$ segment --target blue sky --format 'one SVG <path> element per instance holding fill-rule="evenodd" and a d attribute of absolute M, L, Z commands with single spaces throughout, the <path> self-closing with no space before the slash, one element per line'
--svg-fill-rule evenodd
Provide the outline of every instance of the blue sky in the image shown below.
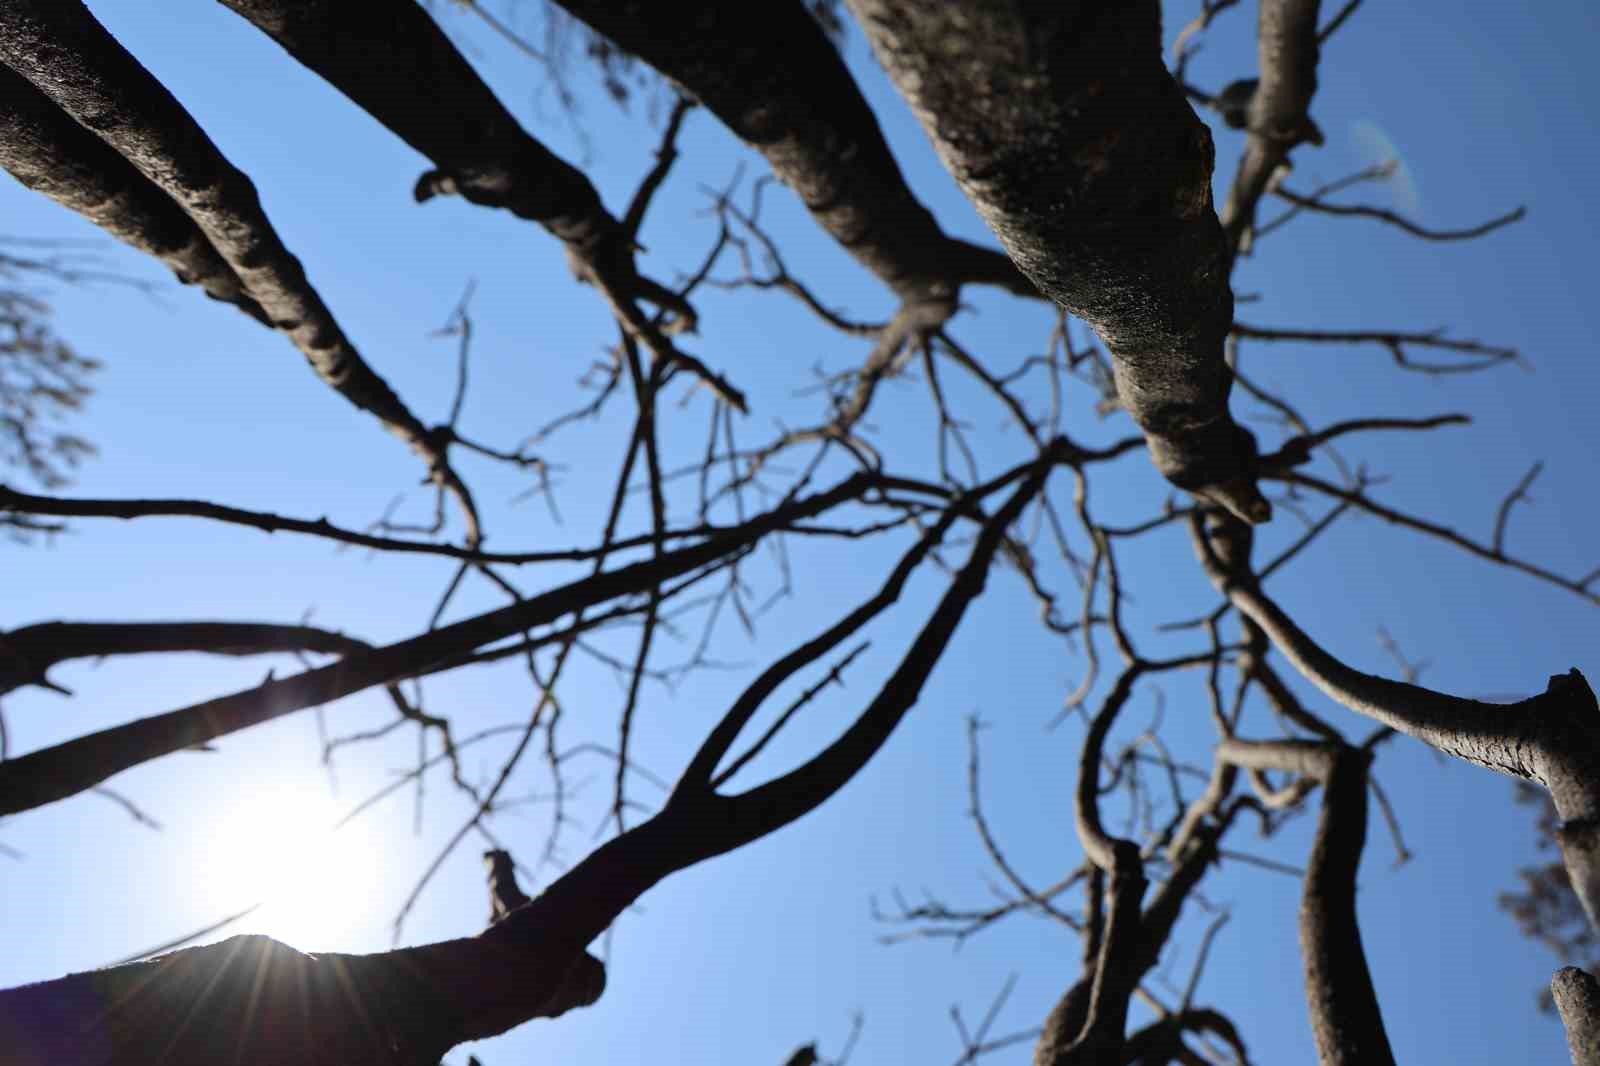
<path fill-rule="evenodd" d="M 1472 427 L 1351 441 L 1344 454 L 1390 476 L 1379 496 L 1482 538 L 1504 493 L 1536 458 L 1547 466 L 1511 531 L 1515 549 L 1570 574 L 1595 567 L 1596 391 L 1591 174 L 1599 147 L 1587 70 L 1600 12 L 1555 2 L 1528 13 L 1364 7 L 1326 49 L 1314 112 L 1329 145 L 1297 153 L 1294 187 L 1304 189 L 1369 163 L 1360 129 L 1380 128 L 1411 171 L 1419 222 L 1463 226 L 1526 203 L 1529 219 L 1475 244 L 1427 245 L 1365 220 L 1304 219 L 1266 240 L 1236 274 L 1243 321 L 1292 327 L 1430 329 L 1519 347 L 1530 366 L 1444 379 L 1402 374 L 1380 349 L 1247 346 L 1246 372 L 1293 397 L 1316 425 L 1358 415 L 1472 414 Z M 1019 870 L 1045 884 L 1081 861 L 1069 815 L 1081 723 L 1045 730 L 1084 664 L 1041 631 L 1024 588 L 1002 571 L 970 615 L 917 708 L 883 753 L 838 798 L 782 833 L 669 880 L 616 925 L 609 990 L 598 1005 L 475 1049 L 488 1066 L 527 1060 L 778 1062 L 805 1039 L 835 1051 L 858 1008 L 867 1021 L 857 1062 L 954 1060 L 950 1004 L 975 1018 L 1015 973 L 1000 1031 L 1033 1027 L 1078 971 L 1076 939 L 1033 918 L 1013 918 L 954 952 L 942 941 L 881 946 L 868 901 L 931 892 L 953 904 L 987 901 L 992 874 L 965 813 L 965 716 L 985 718 L 985 808 Z M 509 447 L 579 398 L 570 384 L 614 337 L 600 299 L 572 284 L 557 246 L 534 226 L 457 201 L 410 202 L 423 160 L 219 5 L 90 5 L 258 184 L 266 209 L 356 344 L 427 422 L 444 418 L 454 377 L 454 343 L 430 336 L 475 279 L 473 381 L 462 429 Z M 50 289 L 61 332 L 107 364 L 83 427 L 102 449 L 71 486 L 79 496 L 192 496 L 363 527 L 405 492 L 404 515 L 427 517 L 413 457 L 316 380 L 287 341 L 163 278 L 159 266 L 105 240 L 102 265 L 160 284 L 154 297 L 119 285 Z M 123 774 L 112 783 L 166 825 L 154 834 L 101 797 L 83 796 L 0 824 L 0 841 L 25 856 L 1 866 L 0 986 L 100 965 L 203 925 L 252 900 L 237 873 L 241 842 L 295 834 L 283 810 L 345 810 L 415 762 L 414 735 L 346 750 L 331 799 L 309 713 Z M 1375 817 L 1361 880 L 1364 937 L 1400 1061 L 1559 1061 L 1563 1037 L 1532 1005 L 1557 960 L 1519 937 L 1492 901 L 1532 853 L 1528 812 L 1510 805 L 1511 784 L 1398 741 L 1376 764 L 1418 858 L 1401 870 Z M 50 546 L 0 544 L 0 628 L 51 620 L 207 618 L 316 623 L 379 642 L 420 630 L 453 569 L 444 561 L 381 558 L 216 525 L 152 519 L 80 524 Z M 1346 520 L 1272 584 L 1275 596 L 1330 648 L 1360 668 L 1391 671 L 1376 630 L 1386 627 L 1441 689 L 1476 696 L 1524 695 L 1572 665 L 1600 678 L 1592 605 L 1371 519 Z M 430 778 L 419 832 L 405 791 L 340 833 L 323 862 L 339 876 L 311 882 L 323 916 L 267 909 L 254 926 L 311 951 L 386 948 L 395 911 L 467 810 L 443 778 Z M 1205 899 L 1234 915 L 1215 945 L 1199 998 L 1235 1013 L 1257 1062 L 1310 1061 L 1293 922 L 1299 887 L 1291 878 L 1232 862 L 1205 881 Z M 698 674 L 674 691 L 651 687 L 637 742 L 643 764 L 669 777 L 750 673 L 862 594 L 893 547 L 795 545 L 796 594 L 764 619 L 755 640 L 730 627 L 715 650 L 744 669 Z M 776 295 L 706 293 L 692 350 L 752 394 L 741 441 L 816 418 L 812 368 L 845 369 L 864 355 Z M 13 750 L 23 751 L 258 681 L 268 664 L 179 657 L 62 668 L 75 700 L 40 691 L 6 697 Z M 492 548 L 555 547 L 594 540 L 630 415 L 620 403 L 605 419 L 552 440 L 563 525 L 535 501 L 511 504 L 527 482 L 490 464 L 463 463 L 487 513 Z M 707 115 L 690 116 L 680 162 L 643 232 L 647 266 L 666 278 L 695 266 L 714 234 L 704 190 L 765 171 Z M 917 581 L 851 674 L 762 764 L 780 770 L 833 735 L 884 674 L 944 583 L 933 571 Z M 846 52 L 914 188 L 953 234 L 991 241 L 855 35 Z M 833 303 L 867 319 L 892 311 L 888 296 L 775 188 L 767 212 L 789 261 Z M 444 21 L 514 113 L 575 163 L 585 155 L 534 68 L 450 10 Z M 1173 530 L 1128 547 L 1138 632 L 1212 603 L 1183 537 Z M 590 95 L 579 118 L 589 135 L 587 170 L 615 212 L 649 164 L 657 133 L 643 106 L 626 115 Z M 525 717 L 532 694 L 515 667 L 493 667 L 429 683 L 429 706 L 465 733 Z M 410 943 L 473 932 L 488 910 L 474 837 L 436 875 L 403 930 Z M 1050 319 L 1039 307 L 974 290 L 954 332 L 997 367 L 1040 350 Z M 887 451 L 926 474 L 933 440 L 923 385 L 893 383 L 871 418 Z M 618 687 L 609 672 L 583 660 L 562 689 L 571 740 L 611 740 Z M 1139 454 L 1097 473 L 1096 514 L 1117 522 L 1155 514 L 1167 491 Z M 1211 89 L 1255 70 L 1250 5 L 1219 21 L 1191 73 Z M 0 188 L 8 235 L 93 238 L 89 226 L 7 180 Z M 1196 686 L 1165 680 L 1167 738 L 1198 759 L 1211 739 Z M 589 848 L 612 768 L 578 757 L 582 824 L 562 837 L 568 862 Z M 521 858 L 538 854 L 549 810 L 533 802 L 500 815 L 494 831 Z M 700 395 L 669 412 L 668 453 L 686 460 L 703 448 L 707 402 Z M 1018 436 L 973 398 L 973 420 L 992 470 L 1020 455 Z M 366 694 L 326 709 L 330 730 L 349 733 L 387 721 L 385 701 Z M 1069 409 L 1074 438 L 1093 445 L 1128 433 L 1125 418 L 1098 422 L 1084 394 Z M 1299 864 L 1309 845 L 1309 818 L 1267 843 L 1230 843 Z M 1205 915 L 1196 913 L 1162 971 L 1182 986 Z M 491 589 L 468 587 L 452 617 L 497 604 Z M 1218 129 L 1220 190 L 1242 140 Z M 1282 519 L 1263 533 L 1262 558 L 1299 532 Z M 494 740 L 465 759 L 469 775 L 494 771 Z M 1156 707 L 1147 690 L 1125 716 L 1131 737 Z M 555 569 L 520 576 L 530 590 L 567 579 Z M 1193 13 L 1168 4 L 1168 38 Z M 1351 199 L 1386 203 L 1392 192 L 1372 186 Z M 1025 1047 L 991 1061 L 1027 1062 Z"/>

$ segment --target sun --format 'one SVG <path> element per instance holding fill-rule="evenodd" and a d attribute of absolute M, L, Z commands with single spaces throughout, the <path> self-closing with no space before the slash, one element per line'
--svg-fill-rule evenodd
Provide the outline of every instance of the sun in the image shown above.
<path fill-rule="evenodd" d="M 256 906 L 248 916 L 228 926 L 228 933 L 261 932 L 302 950 L 333 950 L 348 946 L 355 927 L 369 912 L 380 877 L 380 851 L 359 819 L 337 828 L 341 811 L 322 789 L 287 785 L 239 789 L 238 800 L 217 815 L 201 840 L 191 867 L 191 885 L 199 904 L 220 917 Z"/>

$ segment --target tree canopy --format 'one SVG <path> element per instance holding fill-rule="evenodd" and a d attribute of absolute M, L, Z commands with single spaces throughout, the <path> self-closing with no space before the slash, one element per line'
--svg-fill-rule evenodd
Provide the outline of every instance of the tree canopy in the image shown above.
<path fill-rule="evenodd" d="M 1304 0 L 1030 4 L 1010 0 L 636 3 L 223 0 L 179 13 L 15 0 L 0 5 L 0 147 L 17 239 L 0 246 L 0 523 L 9 537 L 0 649 L 0 843 L 12 858 L 3 938 L 20 947 L 0 998 L 0 1039 L 25 1061 L 450 1062 L 566 1057 L 1097 1062 L 1499 1061 L 1561 1040 L 1533 1011 L 1553 960 L 1520 948 L 1512 921 L 1481 927 L 1516 867 L 1538 861 L 1504 902 L 1525 933 L 1586 964 L 1600 891 L 1600 712 L 1586 677 L 1600 577 L 1583 519 L 1596 441 L 1586 364 L 1571 353 L 1596 313 L 1568 287 L 1586 259 L 1574 174 L 1595 136 L 1553 136 L 1577 46 L 1484 21 L 1416 59 L 1420 15 Z M 1548 985 L 1578 1063 L 1599 1063 L 1594 978 L 1569 967 Z M 1502 80 L 1544 61 L 1525 100 Z M 1549 126 L 1493 125 L 1513 105 Z M 1513 807 L 1506 775 L 1545 813 Z"/>

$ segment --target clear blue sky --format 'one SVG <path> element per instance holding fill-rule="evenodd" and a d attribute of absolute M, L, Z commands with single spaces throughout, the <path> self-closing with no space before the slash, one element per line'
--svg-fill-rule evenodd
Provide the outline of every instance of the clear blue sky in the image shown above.
<path fill-rule="evenodd" d="M 1512 529 L 1515 548 L 1569 574 L 1595 567 L 1596 397 L 1592 177 L 1600 147 L 1589 68 L 1600 15 L 1586 3 L 1549 3 L 1532 12 L 1366 6 L 1326 49 L 1314 111 L 1329 144 L 1296 154 L 1299 189 L 1367 164 L 1360 129 L 1377 126 L 1403 154 L 1421 223 L 1465 226 L 1525 202 L 1529 219 L 1474 245 L 1425 245 L 1368 221 L 1306 219 L 1267 240 L 1237 274 L 1243 320 L 1294 327 L 1429 329 L 1518 346 L 1532 368 L 1442 379 L 1403 375 L 1380 349 L 1251 347 L 1246 366 L 1321 423 L 1361 415 L 1472 414 L 1473 427 L 1355 441 L 1344 454 L 1392 477 L 1380 496 L 1482 537 L 1503 494 L 1536 458 L 1547 468 Z M 1069 818 L 1080 723 L 1044 731 L 1084 664 L 1044 637 L 1024 589 L 1002 572 L 970 616 L 916 711 L 862 776 L 821 810 L 771 838 L 669 880 L 616 925 L 609 990 L 598 1005 L 475 1049 L 488 1066 L 530 1061 L 779 1062 L 805 1039 L 835 1052 L 856 1008 L 866 1016 L 858 1063 L 952 1061 L 958 1052 L 947 1009 L 978 1017 L 1011 973 L 1019 978 L 998 1030 L 1035 1026 L 1078 971 L 1078 941 L 1032 918 L 1015 918 L 953 952 L 941 941 L 880 947 L 868 900 L 931 891 L 954 905 L 987 901 L 991 872 L 965 816 L 964 717 L 984 716 L 988 813 L 1020 870 L 1044 884 L 1081 861 Z M 444 418 L 454 374 L 452 341 L 428 338 L 476 278 L 474 379 L 462 428 L 505 447 L 575 402 L 570 383 L 614 336 L 600 299 L 572 285 L 557 245 L 534 226 L 456 201 L 410 202 L 424 161 L 220 5 L 90 5 L 257 182 L 267 210 L 354 341 L 427 422 Z M 107 364 L 83 427 L 102 448 L 70 490 L 83 496 L 195 496 L 363 527 L 403 491 L 411 517 L 428 514 L 412 456 L 317 381 L 285 340 L 165 279 L 158 265 L 104 240 L 103 265 L 160 284 L 155 298 L 115 285 L 51 290 L 62 333 Z M 99 965 L 201 926 L 251 901 L 235 870 L 239 836 L 261 839 L 280 796 L 326 797 L 313 716 L 302 714 L 124 774 L 112 783 L 166 825 L 154 834 L 92 794 L 0 823 L 0 841 L 26 858 L 1 864 L 0 987 Z M 1519 936 L 1492 902 L 1532 854 L 1528 811 L 1511 807 L 1511 784 L 1398 741 L 1377 762 L 1417 859 L 1401 870 L 1375 817 L 1361 878 L 1364 935 L 1398 1059 L 1408 1062 L 1557 1062 L 1566 1053 L 1558 1024 L 1534 1013 L 1534 993 L 1557 961 Z M 417 632 L 453 570 L 446 561 L 377 558 L 216 525 L 152 519 L 128 524 L 82 522 L 49 547 L 0 544 L 0 629 L 55 619 L 314 621 L 377 642 Z M 1384 625 L 1442 689 L 1476 696 L 1524 695 L 1573 665 L 1600 679 L 1594 607 L 1376 521 L 1346 521 L 1273 585 L 1277 597 L 1329 647 L 1364 669 L 1390 670 L 1375 633 Z M 1234 1013 L 1258 1063 L 1311 1061 L 1295 938 L 1296 881 L 1234 863 L 1205 881 L 1206 901 L 1232 910 L 1198 997 Z M 407 791 L 338 837 L 340 884 L 315 884 L 324 920 L 267 910 L 255 926 L 309 951 L 386 948 L 397 907 L 467 810 L 443 778 L 430 778 L 419 835 Z M 754 642 L 729 629 L 716 651 L 745 668 L 697 675 L 675 691 L 650 687 L 637 748 L 645 765 L 669 777 L 756 665 L 793 645 L 864 585 L 888 550 L 797 549 L 797 595 L 766 618 Z M 815 418 L 818 400 L 795 391 L 863 356 L 777 296 L 706 294 L 693 350 L 752 394 L 741 441 Z M 28 691 L 6 698 L 13 750 L 23 751 L 258 681 L 268 663 L 170 658 L 74 665 L 57 673 L 77 698 Z M 622 447 L 623 405 L 611 418 L 553 441 L 563 526 L 536 502 L 509 503 L 525 484 L 494 466 L 466 462 L 496 548 L 591 543 Z M 713 234 L 702 189 L 765 170 L 706 114 L 691 115 L 679 163 L 642 237 L 661 276 L 695 266 Z M 990 241 L 855 34 L 846 53 L 914 187 L 952 233 Z M 764 765 L 781 768 L 833 734 L 891 664 L 943 581 L 931 572 L 906 597 L 840 694 L 831 694 Z M 507 104 L 538 136 L 576 163 L 585 155 L 534 68 L 449 9 L 443 19 Z M 834 303 L 866 318 L 886 315 L 889 299 L 779 191 L 767 200 L 790 261 Z M 1212 600 L 1181 536 L 1153 536 L 1125 556 L 1140 631 Z M 649 163 L 656 125 L 587 93 L 588 171 L 615 212 Z M 475 931 L 487 912 L 476 837 L 435 877 L 402 933 L 411 944 Z M 532 696 L 516 668 L 491 669 L 429 683 L 429 705 L 463 732 L 524 717 Z M 974 290 L 955 333 L 1000 368 L 1040 348 L 1049 322 L 1040 308 Z M 921 384 L 892 384 L 872 420 L 902 469 L 931 463 L 929 412 Z M 618 691 L 609 673 L 583 661 L 563 688 L 571 741 L 611 739 Z M 415 761 L 414 736 L 346 750 L 331 810 L 349 807 Z M 1112 522 L 1155 514 L 1166 490 L 1139 455 L 1099 473 L 1098 514 Z M 1255 70 L 1249 5 L 1220 20 L 1191 74 L 1210 88 Z M 0 187 L 8 235 L 93 238 L 90 226 L 7 180 Z M 1199 759 L 1210 738 L 1195 687 L 1166 681 L 1168 737 Z M 567 861 L 583 855 L 609 791 L 610 764 L 576 760 L 584 822 L 563 837 Z M 523 859 L 537 856 L 549 810 L 534 802 L 497 818 L 496 833 Z M 387 721 L 385 701 L 367 694 L 327 708 L 329 729 L 348 733 Z M 699 454 L 705 398 L 668 412 L 672 456 Z M 997 411 L 973 410 L 992 470 L 1020 452 Z M 1070 429 L 1085 444 L 1125 435 L 1126 419 L 1097 423 L 1080 397 Z M 1251 851 L 1303 862 L 1310 819 Z M 1182 986 L 1204 915 L 1193 917 L 1164 971 Z M 1219 129 L 1219 188 L 1225 188 L 1241 136 Z M 465 761 L 472 775 L 492 773 L 503 750 L 487 744 Z M 455 617 L 498 602 L 476 586 L 455 601 Z M 1298 531 L 1283 519 L 1264 532 L 1263 557 Z M 1148 691 L 1125 718 L 1137 731 L 1155 708 Z M 531 590 L 565 579 L 555 570 L 521 576 Z M 1169 4 L 1168 39 L 1193 12 Z M 1379 186 L 1352 199 L 1393 202 Z M 991 1061 L 1027 1062 L 1025 1047 Z"/>

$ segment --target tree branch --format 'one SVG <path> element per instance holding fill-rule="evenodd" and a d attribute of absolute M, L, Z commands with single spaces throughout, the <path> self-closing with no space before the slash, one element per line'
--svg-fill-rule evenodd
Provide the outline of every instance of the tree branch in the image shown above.
<path fill-rule="evenodd" d="M 1159 4 L 1146 0 L 1115 5 L 1070 3 L 1042 6 L 990 0 L 958 0 L 931 5 L 899 0 L 849 0 L 889 75 L 916 111 L 942 159 L 1021 269 L 1048 297 L 1095 328 L 1111 352 L 1120 399 L 1144 431 L 1156 465 L 1174 485 L 1207 495 L 1252 521 L 1264 521 L 1271 511 L 1253 483 L 1254 443 L 1227 413 L 1230 375 L 1222 349 L 1232 311 L 1225 247 L 1209 196 L 1213 152 L 1210 136 L 1162 65 Z"/>
<path fill-rule="evenodd" d="M 330 3 L 305 4 L 283 0 L 220 0 L 433 162 L 436 168 L 420 177 L 413 192 L 420 203 L 439 194 L 456 193 L 475 203 L 505 209 L 539 224 L 563 242 L 579 280 L 596 284 L 623 325 L 664 361 L 689 369 L 738 410 L 747 410 L 744 394 L 698 359 L 676 347 L 667 334 L 694 330 L 696 313 L 683 296 L 638 272 L 632 233 L 606 210 L 589 179 L 522 129 L 430 17 L 414 0 L 378 0 L 358 6 Z M 659 327 L 635 306 L 642 299 L 674 317 Z"/>
<path fill-rule="evenodd" d="M 629 53 L 638 56 L 688 91 L 739 137 L 766 157 L 775 174 L 796 192 L 818 223 L 859 261 L 907 302 L 944 301 L 953 305 L 955 292 L 965 281 L 995 284 L 1024 297 L 1038 293 L 1005 254 L 945 236 L 930 212 L 911 193 L 866 102 L 833 44 L 798 0 L 684 2 L 644 0 L 617 3 L 594 0 L 557 0 L 560 6 Z"/>
<path fill-rule="evenodd" d="M 243 283 L 245 290 L 279 331 L 291 339 L 321 378 L 354 405 L 376 417 L 427 463 L 432 478 L 456 497 L 463 511 L 469 545 L 482 539 L 477 513 L 469 491 L 449 466 L 446 450 L 355 349 L 265 215 L 251 181 L 224 157 L 182 105 L 91 16 L 80 0 L 21 0 L 0 10 L 0 60 L 27 79 L 71 117 L 84 125 L 179 204 Z"/>
<path fill-rule="evenodd" d="M 0 95 L 7 103 L 0 111 L 0 165 L 25 185 L 76 212 L 129 246 L 161 259 L 183 283 L 197 285 L 211 298 L 232 304 L 266 326 L 272 323 L 194 221 L 160 188 L 91 131 L 73 120 L 28 80 L 0 64 Z"/>
<path fill-rule="evenodd" d="M 313 626 L 226 622 L 158 622 L 92 623 L 59 621 L 38 624 L 0 632 L 0 695 L 30 684 L 49 686 L 46 675 L 50 667 L 69 660 L 131 654 L 173 652 L 200 652 L 219 655 L 242 656 L 297 651 L 344 655 L 370 650 L 369 643 Z"/>
<path fill-rule="evenodd" d="M 1294 623 L 1248 574 L 1230 574 L 1218 559 L 1201 518 L 1189 520 L 1198 556 L 1213 584 L 1240 611 L 1252 619 L 1306 678 L 1337 702 L 1384 725 L 1418 739 L 1444 753 L 1504 774 L 1533 781 L 1547 788 L 1564 822 L 1558 834 L 1567 871 L 1593 925 L 1600 929 L 1600 788 L 1592 769 L 1600 763 L 1600 708 L 1588 683 L 1577 669 L 1550 678 L 1545 692 L 1511 704 L 1489 704 L 1355 671 L 1326 651 Z M 1224 529 L 1235 520 L 1213 511 L 1208 520 Z"/>
<path fill-rule="evenodd" d="M 342 659 L 337 663 L 160 715 L 133 721 L 0 763 L 0 815 L 15 813 L 71 796 L 135 765 L 411 674 L 433 662 L 456 655 L 616 597 L 633 594 L 743 550 L 768 533 L 797 518 L 812 516 L 860 495 L 874 482 L 872 476 L 859 474 L 824 492 L 777 508 L 720 537 L 618 569 L 581 578 L 537 596 L 402 641 Z"/>
<path fill-rule="evenodd" d="M 1306 141 L 1321 144 L 1322 136 L 1307 113 L 1316 88 L 1320 45 L 1317 33 L 1319 0 L 1262 0 L 1259 7 L 1258 28 L 1259 77 L 1247 109 L 1248 142 L 1221 215 L 1231 261 L 1248 249 L 1257 205 L 1295 146 Z"/>
<path fill-rule="evenodd" d="M 1574 1066 L 1600 1066 L 1600 983 L 1588 973 L 1576 967 L 1565 967 L 1555 974 L 1550 984 L 1552 996 L 1559 1011 L 1565 1028 Z"/>
<path fill-rule="evenodd" d="M 1357 875 L 1366 837 L 1369 754 L 1341 743 L 1298 741 L 1252 742 L 1229 739 L 1219 745 L 1218 758 L 1244 768 L 1277 770 L 1320 779 L 1324 788 L 1321 814 L 1304 883 L 1299 926 L 1312 1028 L 1322 1066 L 1383 1066 L 1394 1062 L 1361 939 L 1356 904 Z"/>

